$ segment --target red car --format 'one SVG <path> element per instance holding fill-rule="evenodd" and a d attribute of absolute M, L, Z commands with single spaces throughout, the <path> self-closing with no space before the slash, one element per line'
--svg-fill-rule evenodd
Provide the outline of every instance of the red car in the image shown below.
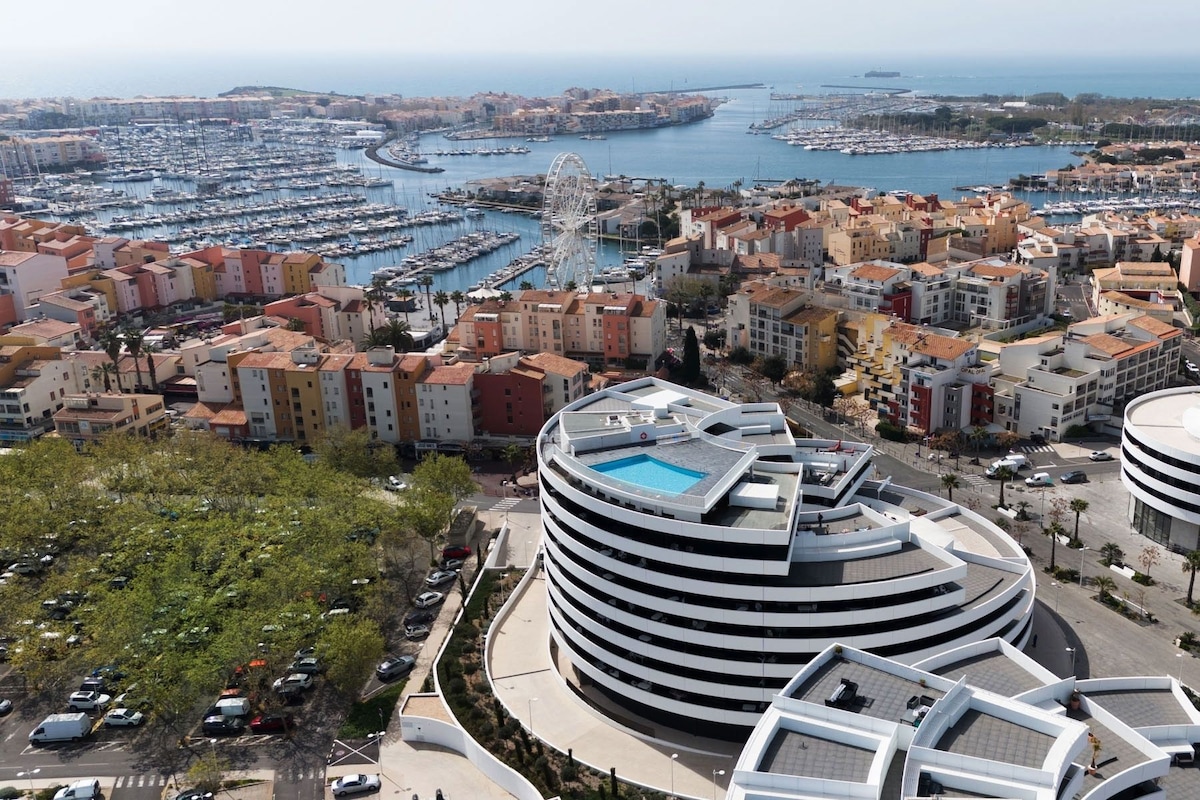
<path fill-rule="evenodd" d="M 442 559 L 465 559 L 472 554 L 472 549 L 468 546 L 449 546 L 443 549 L 442 554 Z"/>
<path fill-rule="evenodd" d="M 250 730 L 255 733 L 285 733 L 294 728 L 294 719 L 292 714 L 268 714 L 255 716 L 249 723 Z"/>

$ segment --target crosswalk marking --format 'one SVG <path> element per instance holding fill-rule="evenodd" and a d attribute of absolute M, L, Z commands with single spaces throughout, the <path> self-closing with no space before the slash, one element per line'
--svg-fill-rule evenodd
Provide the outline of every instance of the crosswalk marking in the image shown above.
<path fill-rule="evenodd" d="M 117 776 L 114 783 L 114 788 L 128 788 L 159 787 L 165 786 L 167 781 L 166 776 L 159 774 L 143 774 Z"/>
<path fill-rule="evenodd" d="M 1052 446 L 1048 444 L 1044 445 L 1034 445 L 1022 445 L 1019 449 L 1026 454 L 1039 453 L 1051 453 L 1055 451 Z"/>
<path fill-rule="evenodd" d="M 959 477 L 961 477 L 967 485 L 979 487 L 989 485 L 989 482 L 984 476 L 975 474 L 967 474 Z"/>
<path fill-rule="evenodd" d="M 503 511 L 512 509 L 520 502 L 520 498 L 505 498 L 492 506 L 492 511 Z"/>

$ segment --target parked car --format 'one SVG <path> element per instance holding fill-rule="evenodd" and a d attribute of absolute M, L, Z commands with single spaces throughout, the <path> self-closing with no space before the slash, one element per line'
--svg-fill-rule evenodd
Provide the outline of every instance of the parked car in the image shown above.
<path fill-rule="evenodd" d="M 102 677 L 90 677 L 83 680 L 78 689 L 81 692 L 93 692 L 102 693 L 106 691 L 106 680 Z"/>
<path fill-rule="evenodd" d="M 293 661 L 289 668 L 289 673 L 297 673 L 311 675 L 316 675 L 324 671 L 324 667 L 316 657 L 305 657 Z"/>
<path fill-rule="evenodd" d="M 405 616 L 403 621 L 405 626 L 419 625 L 431 623 L 436 618 L 436 614 L 430 610 L 414 610 Z"/>
<path fill-rule="evenodd" d="M 465 564 L 465 559 L 451 558 L 449 559 L 443 559 L 439 567 L 441 570 L 452 571 L 459 571 Z"/>
<path fill-rule="evenodd" d="M 1039 472 L 1025 479 L 1025 485 L 1029 487 L 1040 487 L 1051 486 L 1053 483 L 1050 474 L 1046 472 Z"/>
<path fill-rule="evenodd" d="M 212 792 L 201 790 L 197 788 L 192 788 L 179 793 L 173 800 L 212 800 L 213 796 Z"/>
<path fill-rule="evenodd" d="M 405 655 L 386 659 L 377 666 L 376 671 L 376 676 L 382 681 L 386 681 L 407 675 L 411 671 L 415 665 L 415 658 L 412 656 Z"/>
<path fill-rule="evenodd" d="M 417 596 L 414 600 L 414 606 L 419 609 L 425 609 L 434 607 L 440 605 L 445 599 L 445 593 L 434 591 L 426 591 Z"/>
<path fill-rule="evenodd" d="M 101 710 L 109 704 L 112 698 L 108 695 L 93 691 L 78 691 L 71 694 L 68 701 L 69 710 L 73 712 L 80 711 Z"/>
<path fill-rule="evenodd" d="M 353 794 L 379 791 L 381 784 L 379 775 L 353 774 L 344 776 L 333 781 L 330 788 L 333 795 L 337 797 Z"/>
<path fill-rule="evenodd" d="M 384 485 L 384 488 L 389 491 L 396 492 L 402 491 L 408 488 L 408 484 L 403 481 L 397 476 L 393 475 L 388 477 Z"/>
<path fill-rule="evenodd" d="M 285 733 L 294 727 L 294 718 L 292 714 L 280 714 L 268 714 L 255 716 L 249 723 L 250 730 L 255 733 Z"/>
<path fill-rule="evenodd" d="M 1113 460 L 1113 456 L 1109 453 L 1105 451 L 1094 451 L 1088 455 L 1089 460 L 1096 462 Z"/>
<path fill-rule="evenodd" d="M 441 555 L 443 559 L 467 559 L 473 552 L 470 546 L 462 546 L 449 546 L 444 548 Z"/>
<path fill-rule="evenodd" d="M 1041 434 L 1034 433 L 1036 434 L 1031 434 L 1030 439 L 1031 443 L 1035 445 L 1045 445 L 1046 441 L 1045 437 Z"/>
<path fill-rule="evenodd" d="M 431 629 L 429 625 L 425 624 L 410 625 L 405 627 L 405 636 L 408 640 L 415 641 L 423 639 L 430 635 Z"/>
<path fill-rule="evenodd" d="M 1065 484 L 1083 483 L 1087 481 L 1087 476 L 1085 472 L 1081 470 L 1074 470 L 1064 473 L 1060 477 L 1060 481 Z"/>
<path fill-rule="evenodd" d="M 99 781 L 93 778 L 75 781 L 59 789 L 53 796 L 53 800 L 90 800 L 101 797 L 101 790 Z"/>
<path fill-rule="evenodd" d="M 12 711 L 13 705 L 11 700 L 6 698 L 4 699 L 0 699 L 0 717 L 8 714 Z"/>
<path fill-rule="evenodd" d="M 144 715 L 140 712 L 126 708 L 115 708 L 104 715 L 104 723 L 105 727 L 139 727 L 144 721 Z"/>
<path fill-rule="evenodd" d="M 273 686 L 274 691 L 281 693 L 288 693 L 307 690 L 312 688 L 313 684 L 313 676 L 301 673 L 293 673 L 283 677 L 279 678 L 274 681 Z"/>
<path fill-rule="evenodd" d="M 206 735 L 241 735 L 245 729 L 245 722 L 242 717 L 219 714 L 205 717 L 202 724 L 202 732 Z"/>
<path fill-rule="evenodd" d="M 453 582 L 458 573 L 447 570 L 438 570 L 431 573 L 426 579 L 426 584 L 433 587 L 441 586 Z"/>

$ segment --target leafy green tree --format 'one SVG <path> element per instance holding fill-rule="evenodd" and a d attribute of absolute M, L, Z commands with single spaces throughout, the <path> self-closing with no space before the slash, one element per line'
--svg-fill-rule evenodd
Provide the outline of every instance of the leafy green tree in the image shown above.
<path fill-rule="evenodd" d="M 441 492 L 450 496 L 455 502 L 475 492 L 479 488 L 471 476 L 471 469 L 464 459 L 432 452 L 417 465 L 412 474 L 414 488 Z"/>
<path fill-rule="evenodd" d="M 786 360 L 783 356 L 774 354 L 764 357 L 761 361 L 757 371 L 766 378 L 771 381 L 772 385 L 776 385 L 786 376 L 788 369 L 788 365 Z"/>
<path fill-rule="evenodd" d="M 377 625 L 366 620 L 344 617 L 325 628 L 319 636 L 317 648 L 326 667 L 326 677 L 339 692 L 348 695 L 358 692 L 369 677 L 374 666 L 384 655 L 385 643 Z"/>
<path fill-rule="evenodd" d="M 361 478 L 377 477 L 393 473 L 397 465 L 394 449 L 387 446 L 381 446 L 371 441 L 370 432 L 365 428 L 352 429 L 343 425 L 336 425 L 329 428 L 313 443 L 313 449 L 319 459 L 335 471 L 346 472 Z"/>

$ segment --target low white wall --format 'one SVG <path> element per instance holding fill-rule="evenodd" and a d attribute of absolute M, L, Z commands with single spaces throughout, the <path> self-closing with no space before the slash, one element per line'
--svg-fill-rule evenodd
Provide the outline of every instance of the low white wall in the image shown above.
<path fill-rule="evenodd" d="M 463 729 L 444 721 L 418 716 L 401 716 L 401 733 L 404 741 L 432 743 L 460 753 L 493 782 L 520 800 L 544 800 L 539 791 L 521 775 L 498 760 L 476 742 Z"/>

